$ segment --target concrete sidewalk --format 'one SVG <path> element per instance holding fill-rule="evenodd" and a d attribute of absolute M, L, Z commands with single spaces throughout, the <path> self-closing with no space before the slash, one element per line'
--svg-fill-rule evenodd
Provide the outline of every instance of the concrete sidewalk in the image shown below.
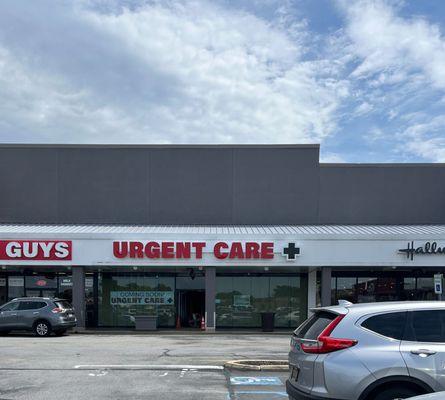
<path fill-rule="evenodd" d="M 244 335 L 278 335 L 291 336 L 293 331 L 289 329 L 278 329 L 273 332 L 263 332 L 260 330 L 226 330 L 206 331 L 202 331 L 198 329 L 159 329 L 155 331 L 137 331 L 134 329 L 99 328 L 85 328 L 87 329 L 73 328 L 75 329 L 69 333 L 78 334 L 100 335 L 104 334 L 111 335 L 230 335 L 237 335 L 235 336 Z"/>

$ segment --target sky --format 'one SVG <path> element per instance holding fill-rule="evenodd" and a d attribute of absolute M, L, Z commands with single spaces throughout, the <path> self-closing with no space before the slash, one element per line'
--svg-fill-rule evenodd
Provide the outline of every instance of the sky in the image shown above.
<path fill-rule="evenodd" d="M 445 162 L 445 1 L 440 0 L 156 0 L 1 0 L 0 5 L 0 143 L 11 143 L 278 144 L 320 143 L 321 162 Z"/>

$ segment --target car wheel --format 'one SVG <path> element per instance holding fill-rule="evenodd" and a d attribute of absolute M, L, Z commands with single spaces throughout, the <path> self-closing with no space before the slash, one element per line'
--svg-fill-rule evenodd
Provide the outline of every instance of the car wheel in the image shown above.
<path fill-rule="evenodd" d="M 54 334 L 57 336 L 61 336 L 65 334 L 67 330 L 65 329 L 61 330 L 54 331 Z"/>
<path fill-rule="evenodd" d="M 397 387 L 388 388 L 381 391 L 377 391 L 373 397 L 372 396 L 373 400 L 389 400 L 404 399 L 415 396 L 421 394 L 420 392 L 410 388 L 406 388 L 397 386 Z"/>
<path fill-rule="evenodd" d="M 44 321 L 38 321 L 34 326 L 34 332 L 36 336 L 43 337 L 49 336 L 51 332 L 51 326 L 48 322 Z"/>

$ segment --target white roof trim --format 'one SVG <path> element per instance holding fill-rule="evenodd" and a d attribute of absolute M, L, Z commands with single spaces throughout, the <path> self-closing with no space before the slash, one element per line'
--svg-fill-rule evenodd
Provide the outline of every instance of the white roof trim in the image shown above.
<path fill-rule="evenodd" d="M 0 238 L 6 239 L 11 238 L 21 238 L 25 239 L 34 237 L 41 238 L 89 239 L 114 238 L 145 238 L 149 236 L 159 238 L 167 237 L 180 239 L 182 237 L 198 237 L 212 239 L 222 237 L 226 239 L 235 238 L 239 239 L 256 237 L 283 238 L 291 238 L 295 240 L 316 239 L 322 240 L 333 239 L 385 240 L 398 239 L 430 239 L 445 240 L 445 225 L 205 225 L 192 225 L 182 226 L 160 225 L 60 225 L 22 224 L 0 224 Z"/>

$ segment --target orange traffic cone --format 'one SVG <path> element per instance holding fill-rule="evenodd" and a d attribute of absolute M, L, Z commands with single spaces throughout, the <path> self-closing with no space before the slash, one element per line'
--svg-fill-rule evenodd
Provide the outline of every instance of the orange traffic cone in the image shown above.
<path fill-rule="evenodd" d="M 177 330 L 181 329 L 181 324 L 179 314 L 177 317 L 176 324 L 176 328 Z"/>
<path fill-rule="evenodd" d="M 205 331 L 206 329 L 205 323 L 205 319 L 204 316 L 202 316 L 201 321 L 201 331 Z"/>

